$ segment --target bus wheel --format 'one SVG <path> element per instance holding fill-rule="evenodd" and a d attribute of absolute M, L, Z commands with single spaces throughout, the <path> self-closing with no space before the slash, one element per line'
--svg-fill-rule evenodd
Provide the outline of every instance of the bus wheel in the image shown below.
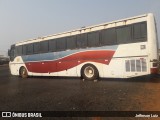
<path fill-rule="evenodd" d="M 28 76 L 28 75 L 27 71 L 25 67 L 21 67 L 20 72 L 20 76 L 23 78 L 27 78 Z"/>
<path fill-rule="evenodd" d="M 81 74 L 83 78 L 83 79 L 88 80 L 94 80 L 98 79 L 99 75 L 97 68 L 93 65 L 91 64 L 87 64 L 83 66 L 81 70 Z"/>

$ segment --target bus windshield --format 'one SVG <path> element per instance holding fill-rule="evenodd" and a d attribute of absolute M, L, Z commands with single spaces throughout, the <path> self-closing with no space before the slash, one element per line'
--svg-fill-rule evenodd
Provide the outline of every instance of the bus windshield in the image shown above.
<path fill-rule="evenodd" d="M 8 56 L 10 57 L 10 61 L 13 61 L 15 57 L 15 45 L 12 45 L 10 50 L 8 52 Z"/>

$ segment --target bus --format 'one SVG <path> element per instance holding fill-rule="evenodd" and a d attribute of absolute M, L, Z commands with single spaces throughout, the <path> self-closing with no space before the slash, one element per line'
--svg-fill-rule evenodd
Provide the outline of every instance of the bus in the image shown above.
<path fill-rule="evenodd" d="M 12 45 L 8 53 L 10 57 L 9 67 L 12 75 L 21 76 L 22 78 L 26 78 L 29 76 L 49 76 L 76 77 L 80 77 L 86 80 L 94 80 L 100 78 L 129 78 L 141 76 L 154 74 L 158 73 L 158 40 L 157 35 L 156 24 L 154 16 L 152 13 L 142 15 L 124 19 L 101 24 L 88 27 L 82 27 L 82 28 L 70 31 L 47 36 L 41 37 L 34 39 L 23 41 Z"/>

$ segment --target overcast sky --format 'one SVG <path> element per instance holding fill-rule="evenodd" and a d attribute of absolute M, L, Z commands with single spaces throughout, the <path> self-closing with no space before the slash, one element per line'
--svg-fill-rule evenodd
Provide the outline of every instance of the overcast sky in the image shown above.
<path fill-rule="evenodd" d="M 157 21 L 158 33 L 160 37 L 160 0 L 0 0 L 0 52 L 5 52 L 9 49 L 10 45 L 11 45 L 17 42 L 29 39 L 53 34 L 79 28 L 86 26 L 94 25 L 112 21 L 112 20 L 116 20 L 139 15 L 152 12 L 155 16 Z"/>

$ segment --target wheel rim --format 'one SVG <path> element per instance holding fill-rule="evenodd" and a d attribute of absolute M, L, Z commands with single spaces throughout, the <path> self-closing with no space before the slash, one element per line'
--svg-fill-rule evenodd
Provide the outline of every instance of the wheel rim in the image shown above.
<path fill-rule="evenodd" d="M 23 69 L 22 74 L 23 76 L 27 74 L 26 73 L 25 69 Z"/>
<path fill-rule="evenodd" d="M 94 69 L 90 66 L 89 66 L 84 69 L 84 73 L 86 77 L 91 78 L 94 76 Z"/>

